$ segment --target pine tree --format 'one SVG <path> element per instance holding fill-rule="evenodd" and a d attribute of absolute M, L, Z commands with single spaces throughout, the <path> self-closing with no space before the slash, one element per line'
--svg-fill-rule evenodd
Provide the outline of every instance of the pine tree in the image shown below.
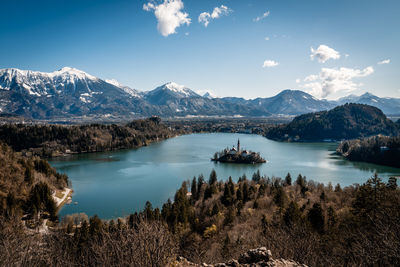
<path fill-rule="evenodd" d="M 233 204 L 233 196 L 230 189 L 229 183 L 224 185 L 224 192 L 222 198 L 221 197 L 221 201 L 225 206 L 229 206 Z"/>
<path fill-rule="evenodd" d="M 277 206 L 282 209 L 283 208 L 284 208 L 286 200 L 286 194 L 282 186 L 279 186 L 276 191 L 274 197 L 274 201 Z"/>
<path fill-rule="evenodd" d="M 250 197 L 250 194 L 248 184 L 246 180 L 244 180 L 243 185 L 243 203 L 247 203 L 245 202 L 249 201 Z"/>
<path fill-rule="evenodd" d="M 301 212 L 296 202 L 292 201 L 291 201 L 289 205 L 284 214 L 283 218 L 286 225 L 290 227 L 301 220 Z"/>
<path fill-rule="evenodd" d="M 213 168 L 210 174 L 209 181 L 209 185 L 214 185 L 217 181 L 217 175 L 215 170 Z"/>
<path fill-rule="evenodd" d="M 289 186 L 292 184 L 292 179 L 290 173 L 288 173 L 285 178 L 285 184 Z"/>
<path fill-rule="evenodd" d="M 193 177 L 193 179 L 191 185 L 191 193 L 192 193 L 191 197 L 193 201 L 191 202 L 193 203 L 197 200 L 198 200 L 197 188 L 197 184 L 196 177 Z"/>
<path fill-rule="evenodd" d="M 307 217 L 312 227 L 317 231 L 321 233 L 323 232 L 324 228 L 324 221 L 325 221 L 322 209 L 320 204 L 318 203 L 314 203 L 313 207 L 310 209 L 307 215 Z"/>

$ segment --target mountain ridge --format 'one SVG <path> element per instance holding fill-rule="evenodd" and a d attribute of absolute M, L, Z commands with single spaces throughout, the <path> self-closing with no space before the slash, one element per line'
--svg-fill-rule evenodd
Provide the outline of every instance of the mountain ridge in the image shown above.
<path fill-rule="evenodd" d="M 380 98 L 369 93 L 358 96 L 351 95 L 337 100 L 331 101 L 318 99 L 303 91 L 286 89 L 274 96 L 264 98 L 246 99 L 239 97 L 213 97 L 210 93 L 201 95 L 194 90 L 174 82 L 169 82 L 149 91 L 140 91 L 121 84 L 115 80 L 102 79 L 72 67 L 66 67 L 53 72 L 42 72 L 12 68 L 0 69 L 0 113 L 8 113 L 36 119 L 49 119 L 57 117 L 67 117 L 101 116 L 106 117 L 110 116 L 141 117 L 156 115 L 163 117 L 188 116 L 241 116 L 258 117 L 276 115 L 291 116 L 331 109 L 336 106 L 351 102 L 373 105 L 383 110 L 385 114 L 400 114 L 400 99 L 392 98 Z"/>

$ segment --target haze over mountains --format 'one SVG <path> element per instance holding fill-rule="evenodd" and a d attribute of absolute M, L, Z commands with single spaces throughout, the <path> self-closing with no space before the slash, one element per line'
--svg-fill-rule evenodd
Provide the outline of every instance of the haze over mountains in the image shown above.
<path fill-rule="evenodd" d="M 208 93 L 203 96 L 188 88 L 173 82 L 168 83 L 146 92 L 136 90 L 120 84 L 114 80 L 104 80 L 70 67 L 65 67 L 60 70 L 50 73 L 21 70 L 12 68 L 0 70 L 0 113 L 10 113 L 36 119 L 44 119 L 86 116 L 120 116 L 135 117 L 157 115 L 164 117 L 181 116 L 251 116 L 294 115 L 330 109 L 338 105 L 350 102 L 366 104 L 378 107 L 387 115 L 400 114 L 400 99 L 392 98 L 380 98 L 369 93 L 359 96 L 351 95 L 335 101 L 320 100 L 304 92 L 296 90 L 285 90 L 273 97 L 247 100 L 243 98 L 232 97 L 214 98 Z"/>

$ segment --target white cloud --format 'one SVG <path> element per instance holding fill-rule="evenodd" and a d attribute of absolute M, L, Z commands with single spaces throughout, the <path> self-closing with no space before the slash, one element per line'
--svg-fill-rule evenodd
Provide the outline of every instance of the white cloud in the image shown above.
<path fill-rule="evenodd" d="M 308 82 L 317 80 L 318 79 L 318 75 L 311 75 L 307 76 L 304 80 L 304 82 Z"/>
<path fill-rule="evenodd" d="M 383 60 L 377 63 L 378 64 L 380 65 L 385 64 L 389 64 L 390 63 L 390 59 L 385 59 L 387 60 Z"/>
<path fill-rule="evenodd" d="M 191 19 L 189 18 L 189 14 L 181 11 L 184 7 L 182 0 L 164 0 L 164 2 L 158 5 L 153 3 L 154 2 L 149 2 L 143 5 L 143 9 L 146 11 L 153 11 L 157 19 L 158 23 L 157 27 L 159 32 L 164 36 L 168 36 L 168 35 L 176 33 L 176 29 L 180 26 L 185 24 L 189 25 L 191 23 Z"/>
<path fill-rule="evenodd" d="M 296 83 L 300 83 L 301 81 L 301 79 L 296 79 L 296 81 L 295 79 Z"/>
<path fill-rule="evenodd" d="M 267 41 L 270 40 L 270 37 L 266 36 L 264 39 Z"/>
<path fill-rule="evenodd" d="M 269 67 L 274 67 L 278 65 L 279 65 L 279 63 L 273 60 L 265 60 L 262 67 L 264 68 Z"/>
<path fill-rule="evenodd" d="M 264 14 L 260 16 L 253 19 L 254 22 L 257 22 L 269 16 L 270 12 L 271 11 L 265 11 L 267 12 L 263 13 Z"/>
<path fill-rule="evenodd" d="M 320 97 L 324 98 L 332 94 L 343 91 L 348 92 L 358 89 L 362 85 L 361 83 L 357 83 L 352 79 L 365 77 L 371 75 L 374 71 L 373 67 L 370 66 L 363 69 L 355 69 L 342 67 L 338 69 L 328 68 L 322 68 L 320 73 L 317 75 L 311 75 L 307 76 L 304 80 L 305 84 L 300 86 L 315 97 Z"/>
<path fill-rule="evenodd" d="M 340 57 L 340 53 L 337 51 L 325 45 L 321 45 L 315 50 L 312 46 L 311 49 L 311 53 L 310 57 L 313 61 L 315 57 L 316 58 L 317 58 L 319 62 L 324 63 L 328 60 L 331 59 L 339 59 Z"/>
<path fill-rule="evenodd" d="M 219 18 L 222 16 L 227 15 L 232 12 L 232 10 L 226 6 L 222 5 L 219 7 L 215 7 L 212 12 L 211 14 L 208 12 L 203 12 L 199 15 L 198 20 L 199 23 L 203 23 L 206 28 L 210 22 L 210 20 Z"/>

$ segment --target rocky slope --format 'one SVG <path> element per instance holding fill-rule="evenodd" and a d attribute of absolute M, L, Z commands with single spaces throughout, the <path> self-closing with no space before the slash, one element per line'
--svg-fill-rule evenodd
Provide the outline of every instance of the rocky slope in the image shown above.
<path fill-rule="evenodd" d="M 239 259 L 233 259 L 225 263 L 209 264 L 204 263 L 200 265 L 193 263 L 182 257 L 178 257 L 178 258 L 174 266 L 183 267 L 189 266 L 198 267 L 202 266 L 207 267 L 257 267 L 266 266 L 270 267 L 274 266 L 279 267 L 306 267 L 306 265 L 297 263 L 297 262 L 291 260 L 279 259 L 273 259 L 271 251 L 266 249 L 264 246 L 259 248 L 250 250 L 240 255 Z"/>

